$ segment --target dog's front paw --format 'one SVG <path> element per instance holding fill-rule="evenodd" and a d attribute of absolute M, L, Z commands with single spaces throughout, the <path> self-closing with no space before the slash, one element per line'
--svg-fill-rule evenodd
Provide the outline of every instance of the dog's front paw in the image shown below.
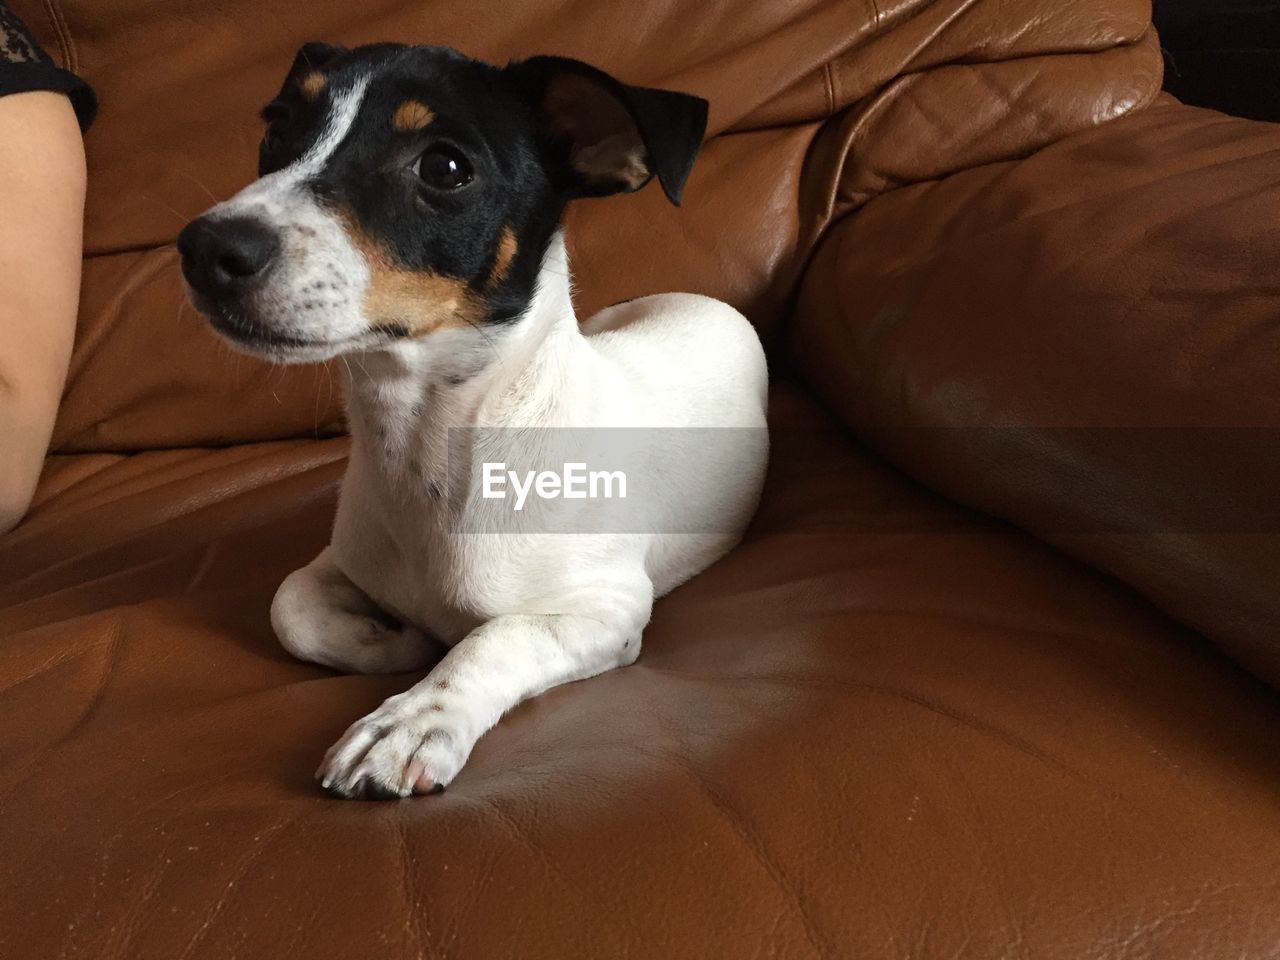
<path fill-rule="evenodd" d="M 385 800 L 439 792 L 453 780 L 469 754 L 472 743 L 465 739 L 460 725 L 446 723 L 439 711 L 407 715 L 385 705 L 351 726 L 342 737 L 326 754 L 316 774 L 324 789 L 337 796 L 350 799 Z"/>

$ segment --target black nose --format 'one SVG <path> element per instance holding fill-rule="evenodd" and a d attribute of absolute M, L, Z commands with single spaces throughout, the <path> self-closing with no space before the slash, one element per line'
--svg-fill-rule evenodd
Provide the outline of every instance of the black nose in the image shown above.
<path fill-rule="evenodd" d="M 279 241 L 275 232 L 258 220 L 244 217 L 217 219 L 201 217 L 188 224 L 178 237 L 177 247 L 181 256 L 183 276 L 194 289 L 211 296 L 242 293 L 256 285 L 267 273 L 279 250 Z"/>

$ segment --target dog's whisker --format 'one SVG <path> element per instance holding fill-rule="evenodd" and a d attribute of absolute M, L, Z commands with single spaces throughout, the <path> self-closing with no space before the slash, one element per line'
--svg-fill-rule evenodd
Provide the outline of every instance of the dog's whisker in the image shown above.
<path fill-rule="evenodd" d="M 203 182 L 199 181 L 196 177 L 185 170 L 180 168 L 174 168 L 179 175 L 184 177 L 204 191 L 210 200 L 216 205 L 219 201 L 215 195 Z"/>
<path fill-rule="evenodd" d="M 467 323 L 476 330 L 500 366 L 505 370 L 505 365 L 501 354 L 492 338 L 486 332 L 481 326 L 469 318 L 466 318 Z"/>
<path fill-rule="evenodd" d="M 180 213 L 173 207 L 167 203 L 147 194 L 139 193 L 141 198 L 156 205 L 169 212 L 184 225 L 191 219 L 191 218 Z"/>
<path fill-rule="evenodd" d="M 327 410 L 332 406 L 334 385 L 333 380 L 333 373 L 331 364 L 326 363 L 322 365 L 326 376 L 327 392 L 324 409 Z M 315 419 L 314 433 L 319 436 L 320 420 L 320 412 L 317 408 Z M 319 393 L 318 388 L 317 391 L 317 400 Z"/>

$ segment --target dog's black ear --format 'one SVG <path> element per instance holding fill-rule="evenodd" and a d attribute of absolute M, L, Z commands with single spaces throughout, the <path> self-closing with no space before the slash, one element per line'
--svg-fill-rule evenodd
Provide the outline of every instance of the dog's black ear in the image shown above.
<path fill-rule="evenodd" d="M 574 196 L 598 196 L 639 189 L 656 174 L 670 202 L 678 205 L 706 129 L 708 102 L 702 98 L 684 93 L 623 84 L 608 74 L 579 60 L 550 56 L 540 56 L 509 65 L 506 70 L 524 96 L 532 101 L 537 119 L 562 165 L 565 184 Z"/>
<path fill-rule="evenodd" d="M 308 42 L 299 49 L 290 72 L 291 76 L 307 71 L 322 71 L 332 62 L 349 51 L 344 47 L 321 42 Z"/>

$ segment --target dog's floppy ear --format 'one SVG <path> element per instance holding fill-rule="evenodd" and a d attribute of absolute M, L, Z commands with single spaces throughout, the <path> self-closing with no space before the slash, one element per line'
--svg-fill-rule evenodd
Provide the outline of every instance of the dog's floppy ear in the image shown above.
<path fill-rule="evenodd" d="M 540 56 L 509 65 L 507 71 L 534 107 L 535 116 L 563 168 L 561 172 L 571 195 L 599 196 L 638 189 L 656 175 L 671 202 L 678 205 L 706 129 L 708 102 L 700 97 L 672 91 L 626 85 L 606 73 L 581 61 L 553 56 Z"/>
<path fill-rule="evenodd" d="M 321 42 L 310 42 L 303 45 L 298 51 L 281 87 L 282 95 L 292 88 L 300 89 L 307 100 L 315 100 L 325 85 L 324 70 L 341 56 L 349 52 L 346 48 Z"/>
<path fill-rule="evenodd" d="M 307 42 L 299 50 L 290 71 L 291 76 L 309 71 L 321 71 L 339 57 L 348 52 L 347 48 L 322 42 Z"/>

